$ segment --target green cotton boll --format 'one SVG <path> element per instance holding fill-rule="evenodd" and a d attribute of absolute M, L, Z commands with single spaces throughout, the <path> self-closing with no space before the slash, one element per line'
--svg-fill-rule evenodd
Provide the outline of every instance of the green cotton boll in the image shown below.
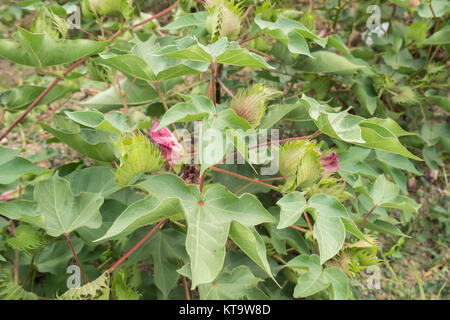
<path fill-rule="evenodd" d="M 321 171 L 320 158 L 318 153 L 314 151 L 315 143 L 311 143 L 307 148 L 305 155 L 301 158 L 298 171 L 297 172 L 297 186 L 308 186 L 312 184 L 317 181 L 320 177 Z"/>
<path fill-rule="evenodd" d="M 128 19 L 133 16 L 134 10 L 132 0 L 83 0 L 82 4 L 83 14 L 88 17 L 96 17 L 99 15 L 106 15 L 120 13 L 124 17 Z"/>
<path fill-rule="evenodd" d="M 34 33 L 45 33 L 51 36 L 54 40 L 61 41 L 65 39 L 67 35 L 69 28 L 68 23 L 62 18 L 58 16 L 46 8 L 43 7 L 39 9 L 38 14 L 35 20 L 34 27 Z"/>
<path fill-rule="evenodd" d="M 244 118 L 254 129 L 259 125 L 264 114 L 266 109 L 266 100 L 270 97 L 278 94 L 279 91 L 265 86 L 260 83 L 258 83 L 247 89 L 240 89 L 236 95 L 232 100 L 230 106 L 236 113 L 239 117 Z"/>
<path fill-rule="evenodd" d="M 246 119 L 249 124 L 254 128 L 259 124 L 263 115 L 265 111 L 264 99 L 262 94 L 258 88 L 252 88 L 248 90 L 244 89 L 239 91 L 230 103 L 230 107 L 234 110 L 239 117 Z"/>
<path fill-rule="evenodd" d="M 240 32 L 241 26 L 240 22 L 241 18 L 239 9 L 231 8 L 227 5 L 222 8 L 221 12 L 220 35 L 222 37 L 228 37 L 229 40 L 235 40 L 238 36 Z"/>
<path fill-rule="evenodd" d="M 280 162 L 280 173 L 287 178 L 286 183 L 281 188 L 282 193 L 294 191 L 298 186 L 303 187 L 311 185 L 320 178 L 321 172 L 320 158 L 319 154 L 315 149 L 316 142 L 296 140 L 298 141 L 289 142 L 280 148 L 279 156 Z"/>
<path fill-rule="evenodd" d="M 115 175 L 115 183 L 122 187 L 127 186 L 131 179 L 140 173 L 150 173 L 158 171 L 162 168 L 163 163 L 161 155 L 161 152 L 158 147 L 149 141 L 142 133 L 136 134 L 133 133 L 131 136 L 124 135 L 120 135 L 114 145 L 120 156 L 120 164 Z"/>

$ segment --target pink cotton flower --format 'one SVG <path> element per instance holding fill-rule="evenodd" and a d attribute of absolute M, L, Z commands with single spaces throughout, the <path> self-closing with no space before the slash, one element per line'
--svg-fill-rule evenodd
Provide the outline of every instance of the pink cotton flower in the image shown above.
<path fill-rule="evenodd" d="M 331 174 L 337 172 L 339 169 L 339 160 L 338 155 L 334 152 L 333 152 L 329 154 L 321 157 L 320 162 L 322 166 L 324 169 L 324 173 L 327 174 Z"/>
<path fill-rule="evenodd" d="M 13 193 L 17 190 L 11 190 L 6 192 L 5 192 L 1 194 L 0 195 L 0 201 L 10 201 L 15 199 L 15 196 L 14 198 Z"/>
<path fill-rule="evenodd" d="M 160 122 L 156 121 L 154 121 L 150 130 L 150 136 L 151 140 L 158 144 L 166 158 L 170 159 L 169 163 L 174 167 L 176 163 L 171 159 L 174 159 L 181 156 L 184 152 L 183 148 L 176 138 L 169 129 L 165 128 L 159 129 L 161 130 L 156 130 Z"/>

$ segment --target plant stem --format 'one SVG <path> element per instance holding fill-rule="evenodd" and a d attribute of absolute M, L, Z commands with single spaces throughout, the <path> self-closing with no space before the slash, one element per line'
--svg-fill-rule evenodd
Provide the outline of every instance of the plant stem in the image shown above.
<path fill-rule="evenodd" d="M 361 223 L 359 224 L 358 228 L 361 228 L 368 218 L 373 212 L 376 209 L 377 205 L 374 205 L 367 215 L 365 217 Z"/>
<path fill-rule="evenodd" d="M 338 0 L 338 6 L 334 20 L 332 29 L 333 29 L 334 33 L 336 31 L 336 27 L 339 16 L 342 9 L 341 4 L 341 0 Z"/>
<path fill-rule="evenodd" d="M 161 91 L 160 90 L 158 83 L 158 81 L 155 81 L 154 84 L 154 86 L 158 94 L 166 112 L 169 110 L 165 100 L 163 96 Z M 172 125 L 173 130 L 176 130 L 176 127 L 174 123 L 170 124 Z"/>
<path fill-rule="evenodd" d="M 183 285 L 185 290 L 186 299 L 188 300 L 192 300 L 191 299 L 188 286 L 187 280 L 185 276 L 182 276 Z M 183 266 L 183 263 L 181 259 L 179 259 L 180 268 L 184 267 Z"/>
<path fill-rule="evenodd" d="M 296 225 L 292 225 L 289 227 L 303 232 L 308 232 L 308 230 L 297 226 Z"/>
<path fill-rule="evenodd" d="M 26 277 L 22 285 L 22 288 L 26 288 L 30 280 L 33 273 L 33 269 L 35 257 L 36 254 L 34 253 L 30 262 Z"/>
<path fill-rule="evenodd" d="M 211 65 L 211 78 L 207 96 L 209 99 L 211 96 L 211 91 L 212 93 L 212 100 L 214 104 L 215 107 L 216 105 L 216 85 L 215 81 L 216 75 L 216 70 L 217 64 L 214 62 L 212 62 Z"/>
<path fill-rule="evenodd" d="M 235 97 L 235 96 L 231 90 L 227 87 L 226 86 L 218 76 L 217 81 L 224 90 L 233 98 Z"/>
<path fill-rule="evenodd" d="M 85 283 L 89 283 L 89 281 L 81 265 L 77 255 L 75 251 L 74 247 L 71 241 L 69 233 L 65 233 L 65 237 L 68 243 L 77 264 L 80 269 L 82 275 L 85 282 Z"/>
<path fill-rule="evenodd" d="M 264 34 L 264 33 L 262 30 L 261 32 L 254 36 L 240 41 L 239 42 L 240 45 L 244 43 L 248 42 L 257 38 Z"/>
<path fill-rule="evenodd" d="M 313 229 L 310 221 L 306 212 L 305 210 L 303 213 L 308 225 L 310 231 L 313 232 Z"/>
<path fill-rule="evenodd" d="M 116 86 L 117 86 L 116 90 L 121 100 L 123 106 L 125 110 L 125 113 L 130 117 L 130 121 L 131 119 L 130 114 L 128 106 L 126 102 L 125 96 L 121 88 L 120 84 L 118 80 L 115 80 Z"/>
<path fill-rule="evenodd" d="M 249 181 L 253 183 L 261 185 L 271 189 L 279 192 L 280 190 L 279 188 L 269 184 L 267 184 L 263 182 L 243 176 L 233 172 L 212 166 L 210 169 L 218 172 L 230 175 L 243 180 Z"/>
<path fill-rule="evenodd" d="M 123 256 L 112 266 L 109 268 L 107 272 L 111 274 L 123 261 L 127 259 L 129 255 L 130 255 L 140 246 L 159 228 L 167 221 L 167 219 L 163 219 L 141 239 L 138 243 L 134 246 Z"/>
<path fill-rule="evenodd" d="M 0 136 L 0 141 L 5 137 L 6 137 L 9 132 L 30 112 L 48 93 L 59 81 L 60 79 L 56 77 L 50 84 L 32 103 L 4 132 Z M 179 5 L 178 1 L 172 5 L 151 17 L 140 22 L 130 27 L 119 30 L 112 36 L 107 40 L 112 40 L 119 36 L 122 32 L 139 27 L 140 26 L 167 13 Z M 74 69 L 80 65 L 90 57 L 84 57 L 76 62 L 63 73 L 63 77 L 69 73 Z"/>

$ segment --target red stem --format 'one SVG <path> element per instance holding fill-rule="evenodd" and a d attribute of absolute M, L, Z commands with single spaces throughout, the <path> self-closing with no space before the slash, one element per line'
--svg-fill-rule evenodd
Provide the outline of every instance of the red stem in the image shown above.
<path fill-rule="evenodd" d="M 249 178 L 245 176 L 240 175 L 230 171 L 219 168 L 213 166 L 213 167 L 210 168 L 211 170 L 226 174 L 230 175 L 243 180 L 250 181 L 250 182 L 264 186 L 276 191 L 280 191 L 278 190 L 280 189 L 272 185 L 253 179 Z"/>
<path fill-rule="evenodd" d="M 90 282 L 89 281 L 84 271 L 84 270 L 81 265 L 79 260 L 72 243 L 70 237 L 69 233 L 66 233 L 65 236 L 68 243 L 71 249 L 73 255 L 79 268 L 80 268 L 81 273 L 85 282 L 86 283 Z"/>
<path fill-rule="evenodd" d="M 376 209 L 377 205 L 374 205 L 373 207 L 366 216 L 363 220 L 358 227 L 359 228 L 361 228 L 364 223 L 365 223 L 368 218 L 373 212 Z"/>
<path fill-rule="evenodd" d="M 142 21 L 131 26 L 132 27 L 127 27 L 121 30 L 118 30 L 113 36 L 109 38 L 109 40 L 113 40 L 123 32 L 132 29 L 136 28 L 144 24 L 161 16 L 167 13 L 179 5 L 179 1 L 176 1 L 176 2 L 167 8 L 163 10 L 149 18 Z"/>
<path fill-rule="evenodd" d="M 252 37 L 239 41 L 239 44 L 242 44 L 248 42 L 257 38 L 264 34 L 265 33 L 261 31 L 260 33 Z"/>
<path fill-rule="evenodd" d="M 313 229 L 310 221 L 306 212 L 307 211 L 303 212 L 305 218 L 307 222 L 309 228 L 312 233 L 313 231 Z"/>
<path fill-rule="evenodd" d="M 140 246 L 152 235 L 155 231 L 167 221 L 167 219 L 163 219 L 141 239 L 138 243 L 134 246 L 123 256 L 112 266 L 108 269 L 108 273 L 111 273 L 125 260 Z"/>
<path fill-rule="evenodd" d="M 289 227 L 303 232 L 308 232 L 308 230 L 297 226 L 296 225 L 292 225 Z"/>
<path fill-rule="evenodd" d="M 50 84 L 33 102 L 0 136 L 0 141 L 7 136 L 10 131 L 40 102 L 48 93 L 59 81 L 59 78 L 54 78 Z M 146 23 L 165 14 L 171 10 L 179 5 L 178 1 L 172 5 L 162 11 L 147 19 L 135 24 L 136 25 L 119 30 L 112 36 L 107 40 L 113 40 L 123 32 L 137 27 Z M 80 65 L 90 57 L 84 57 L 76 62 L 63 73 L 63 77 Z"/>
<path fill-rule="evenodd" d="M 190 294 L 189 291 L 188 284 L 187 280 L 185 276 L 182 276 L 183 283 L 185 291 L 186 298 L 187 300 L 191 300 Z M 181 259 L 179 260 L 180 268 L 183 267 L 183 264 Z"/>
<path fill-rule="evenodd" d="M 221 87 L 233 98 L 235 97 L 235 96 L 231 90 L 227 87 L 226 86 L 218 76 L 217 79 L 217 80 Z"/>

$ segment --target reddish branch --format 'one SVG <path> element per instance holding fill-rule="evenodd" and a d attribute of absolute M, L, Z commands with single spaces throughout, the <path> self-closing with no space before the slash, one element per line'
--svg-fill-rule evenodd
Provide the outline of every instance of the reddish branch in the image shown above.
<path fill-rule="evenodd" d="M 65 236 L 68 243 L 71 249 L 73 255 L 77 264 L 80 269 L 82 275 L 85 282 L 86 283 L 90 282 L 89 281 L 79 260 L 73 245 L 70 238 L 69 233 L 66 233 Z"/>
<path fill-rule="evenodd" d="M 192 300 L 191 299 L 189 291 L 188 284 L 187 280 L 185 276 L 182 276 L 183 285 L 185 290 L 186 299 L 188 300 Z M 183 266 L 183 263 L 181 259 L 179 260 L 180 268 L 184 267 Z"/>
<path fill-rule="evenodd" d="M 313 229 L 310 221 L 306 212 L 307 211 L 303 212 L 304 216 L 306 220 L 310 231 L 313 232 Z"/>
<path fill-rule="evenodd" d="M 296 225 L 292 225 L 289 227 L 303 232 L 308 232 L 308 230 L 297 226 Z"/>
<path fill-rule="evenodd" d="M 248 42 L 257 38 L 264 34 L 264 33 L 262 30 L 261 32 L 254 36 L 240 41 L 239 40 L 239 44 L 242 44 Z"/>
<path fill-rule="evenodd" d="M 55 85 L 59 82 L 60 78 L 54 78 L 50 84 L 33 102 L 0 136 L 0 141 L 7 136 L 8 133 L 29 113 L 48 93 Z M 179 5 L 178 1 L 172 5 L 151 17 L 133 25 L 117 31 L 115 34 L 108 39 L 110 41 L 114 39 L 124 32 L 138 27 L 167 13 Z M 63 73 L 62 77 L 66 76 L 69 73 L 74 69 L 80 65 L 90 57 L 84 57 L 76 62 Z"/>
<path fill-rule="evenodd" d="M 358 228 L 361 228 L 366 221 L 376 208 L 378 206 L 376 205 L 375 204 L 363 220 L 359 225 Z"/>
<path fill-rule="evenodd" d="M 226 174 L 244 180 L 249 181 L 253 183 L 261 185 L 276 191 L 280 191 L 278 190 L 280 189 L 272 185 L 253 179 L 247 177 L 230 171 L 219 168 L 213 166 L 213 167 L 210 168 L 211 170 Z"/>
<path fill-rule="evenodd" d="M 138 248 L 159 228 L 167 221 L 167 219 L 163 219 L 151 230 L 134 246 L 121 258 L 112 266 L 108 269 L 108 273 L 111 273 L 125 260 Z"/>

